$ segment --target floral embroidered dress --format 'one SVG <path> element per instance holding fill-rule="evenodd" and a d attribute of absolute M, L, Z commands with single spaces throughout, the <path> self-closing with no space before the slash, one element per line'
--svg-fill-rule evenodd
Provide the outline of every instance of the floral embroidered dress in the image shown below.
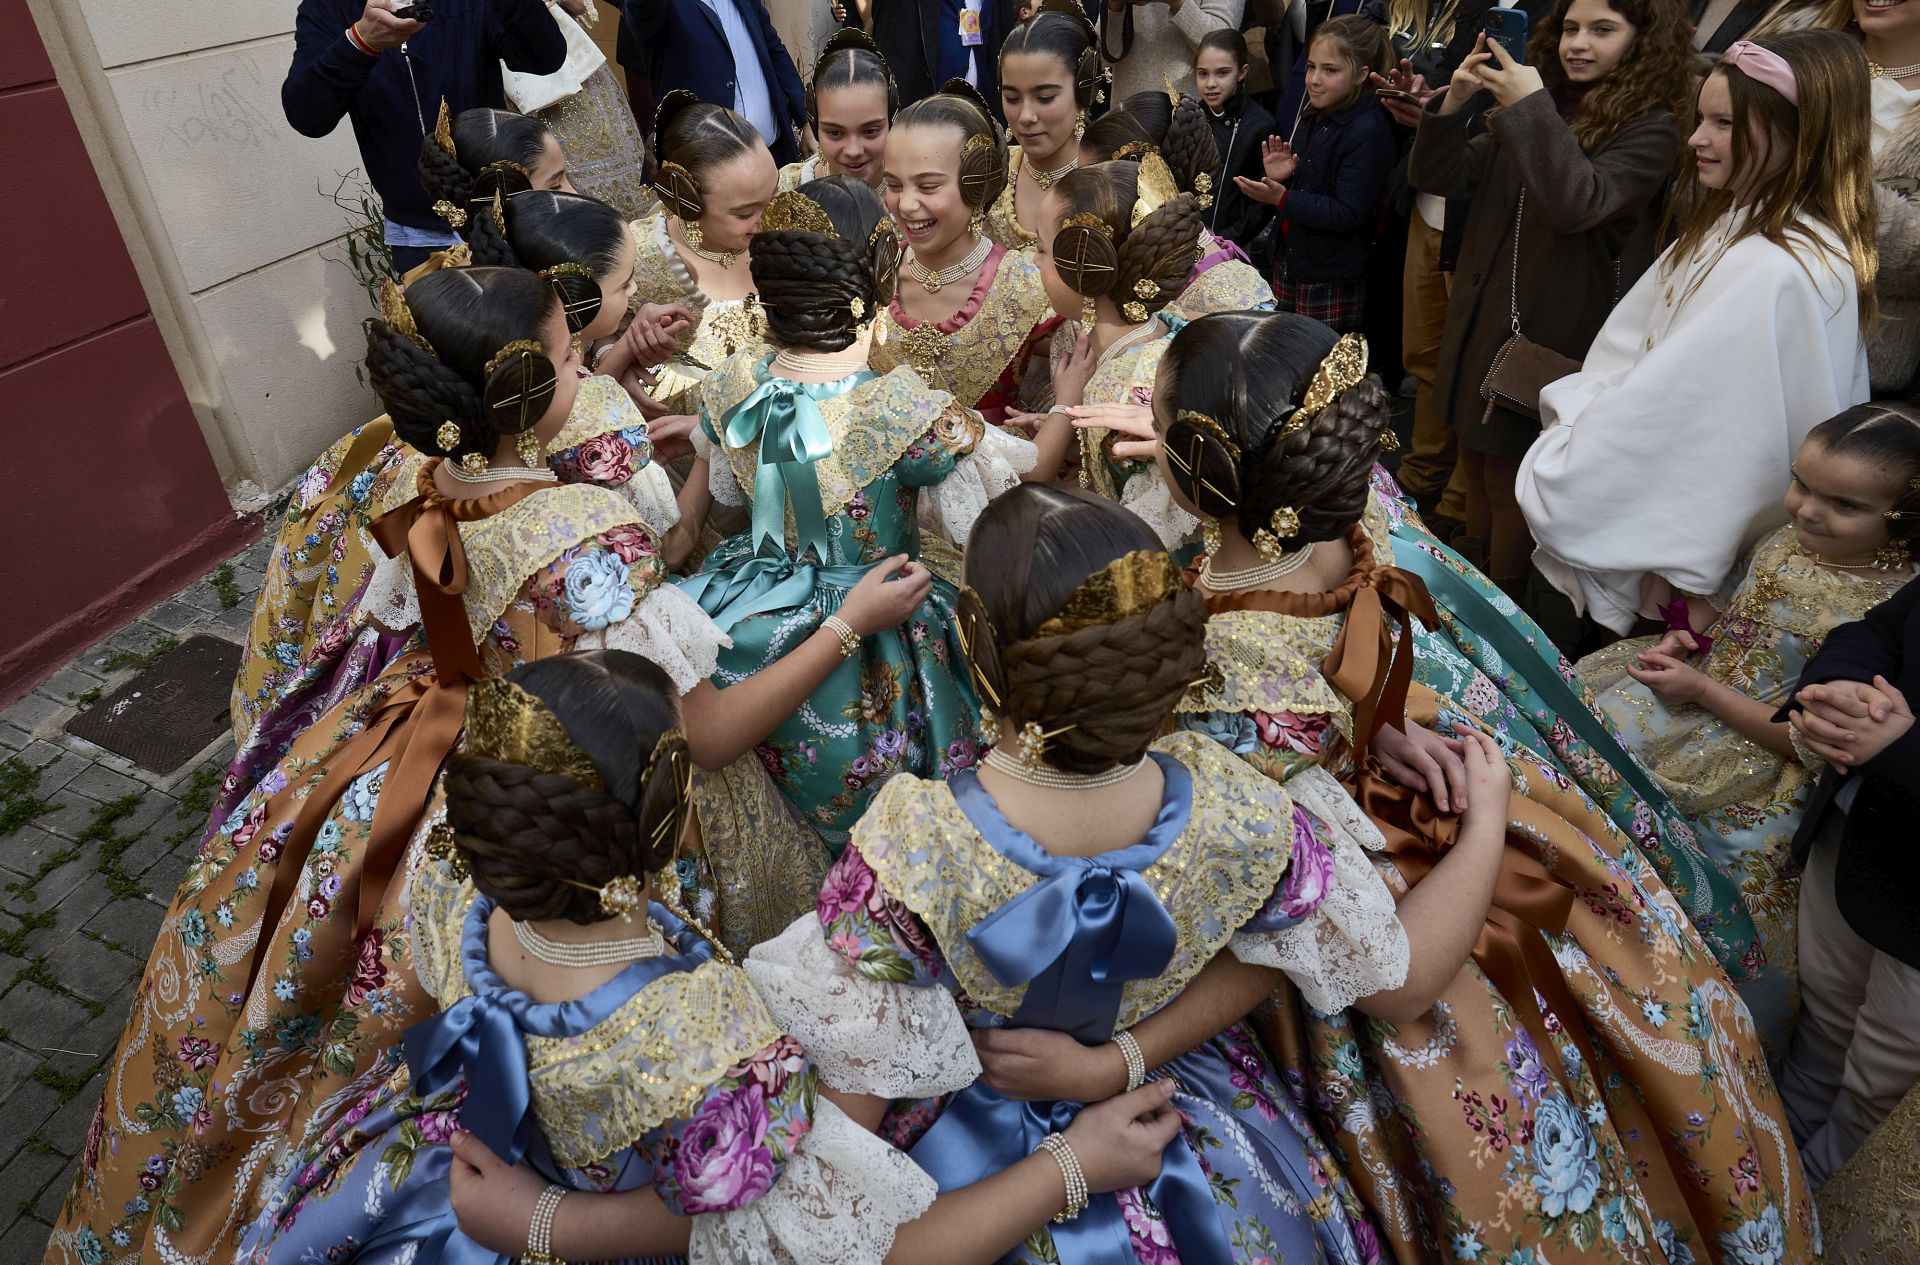
<path fill-rule="evenodd" d="M 1546 756 L 1499 732 L 1513 781 L 1506 856 L 1487 923 L 1470 959 L 1424 1017 L 1398 1027 L 1353 1011 L 1284 1008 L 1263 1031 L 1293 1086 L 1344 1155 L 1347 1172 L 1379 1220 L 1399 1261 L 1496 1261 L 1506 1265 L 1654 1261 L 1776 1265 L 1813 1259 L 1811 1197 L 1749 1013 L 1674 899 L 1607 817 Z M 1395 891 L 1407 891 L 1429 871 L 1456 825 L 1368 778 L 1358 782 L 1364 813 L 1330 798 L 1328 772 L 1353 777 L 1355 707 L 1323 670 L 1349 621 L 1357 621 L 1341 660 L 1352 665 L 1382 630 L 1375 597 L 1402 591 L 1404 580 L 1374 567 L 1370 534 L 1358 526 L 1347 537 L 1356 557 L 1346 583 L 1333 594 L 1252 593 L 1209 597 L 1209 680 L 1182 706 L 1183 724 L 1223 742 L 1364 848 Z M 1415 686 L 1406 714 L 1447 731 L 1476 722 L 1452 702 Z M 1375 689 L 1391 651 L 1383 645 Z"/>
<path fill-rule="evenodd" d="M 742 350 L 761 347 L 766 341 L 765 328 L 754 298 L 715 300 L 703 293 L 669 235 L 665 210 L 660 210 L 630 225 L 637 245 L 634 306 L 647 302 L 685 305 L 695 317 L 691 330 L 682 335 L 675 358 L 657 367 L 658 383 L 651 394 L 673 414 L 694 414 L 699 411 L 698 384 L 727 358 Z"/>
<path fill-rule="evenodd" d="M 414 924 L 421 981 L 442 1011 L 407 1033 L 404 1065 L 398 1051 L 302 1141 L 241 1249 L 240 1259 L 255 1264 L 352 1259 L 365 1265 L 439 1259 L 506 1263 L 459 1232 L 449 1196 L 450 1136 L 457 1124 L 511 1162 L 528 1161 L 546 1180 L 583 1193 L 653 1188 L 676 1214 L 691 1218 L 691 1262 L 843 1262 L 879 1265 L 899 1225 L 924 1213 L 936 1193 L 930 1178 L 818 1094 L 818 1075 L 799 1044 L 779 1029 L 741 968 L 712 960 L 712 948 L 657 904 L 650 910 L 672 946 L 669 955 L 639 960 L 577 1000 L 543 1005 L 505 984 L 489 964 L 489 919 L 495 903 L 430 862 L 413 885 Z"/>
<path fill-rule="evenodd" d="M 1817 775 L 1798 760 L 1767 751 L 1697 704 L 1670 707 L 1626 674 L 1626 667 L 1656 639 L 1624 640 L 1581 661 L 1576 669 L 1584 685 L 1595 692 L 1597 709 L 1617 727 L 1632 751 L 1696 825 L 1699 843 L 1716 866 L 1738 884 L 1760 937 L 1766 966 L 1740 989 L 1773 1052 L 1783 1055 L 1795 1008 L 1798 877 L 1791 860 L 1791 840 Z M 1821 567 L 1797 545 L 1792 526 L 1784 526 L 1762 541 L 1710 635 L 1713 646 L 1694 665 L 1709 676 L 1771 707 L 1788 702 L 1804 666 L 1833 627 L 1856 620 L 1897 591 L 1906 579 L 1839 572 Z"/>
<path fill-rule="evenodd" d="M 383 416 L 341 438 L 298 480 L 269 560 L 229 705 L 237 748 L 210 814 L 210 824 L 222 821 L 249 789 L 282 757 L 297 736 L 353 691 L 372 681 L 417 638 L 415 626 L 371 621 L 363 603 L 385 556 L 371 536 L 371 523 L 388 503 L 411 452 L 393 436 L 392 422 Z M 653 530 L 664 533 L 678 521 L 678 509 L 664 471 L 652 463 L 645 421 L 623 388 L 614 379 L 584 374 L 566 425 L 550 446 L 549 465 L 564 483 L 592 483 L 622 492 Z M 405 564 L 391 564 L 397 581 L 405 583 Z"/>
<path fill-rule="evenodd" d="M 1152 461 L 1114 458 L 1111 447 L 1119 435 L 1102 427 L 1079 428 L 1077 459 L 1071 451 L 1069 464 L 1076 465 L 1079 485 L 1121 503 L 1150 526 L 1169 550 L 1179 551 L 1196 541 L 1200 522 L 1173 501 L 1170 491 Z M 1111 343 L 1098 359 L 1083 394 L 1083 403 L 1151 405 L 1158 369 L 1174 334 L 1187 324 L 1185 317 L 1166 309 Z M 1066 321 L 1054 334 L 1050 357 L 1055 373 L 1071 354 L 1083 327 L 1077 321 Z"/>
<path fill-rule="evenodd" d="M 1012 486 L 1033 460 L 1031 445 L 996 429 L 903 366 L 881 375 L 866 369 L 827 384 L 802 384 L 770 375 L 771 356 L 742 354 L 725 362 L 705 384 L 700 430 L 716 501 L 751 504 L 752 526 L 709 553 L 700 574 L 679 582 L 733 639 L 713 679 L 721 687 L 744 678 L 812 635 L 871 566 L 897 553 L 920 554 L 919 514 L 923 496 L 943 535 L 961 541 L 990 497 Z M 943 777 L 974 762 L 978 710 L 955 629 L 955 588 L 936 577 L 931 595 L 903 626 L 865 638 L 859 654 L 844 661 L 794 714 L 782 720 L 757 751 L 774 781 L 836 854 L 880 782 L 899 771 Z"/>
<path fill-rule="evenodd" d="M 1242 311 L 1274 311 L 1276 303 L 1271 285 L 1237 245 L 1203 230 L 1199 249 L 1201 257 L 1181 294 L 1172 307 L 1189 322 L 1214 313 Z"/>
<path fill-rule="evenodd" d="M 1151 755 L 1166 782 L 1161 809 L 1147 836 L 1093 857 L 1054 856 L 1008 822 L 971 769 L 943 783 L 900 776 L 881 792 L 821 888 L 818 910 L 753 952 L 746 965 L 780 1024 L 809 1047 L 826 1085 L 846 1092 L 922 1100 L 895 1123 L 912 1158 L 947 1190 L 988 1177 L 1032 1152 L 1047 1133 L 1068 1127 L 1082 1104 L 1008 1101 L 981 1084 L 968 1030 L 1019 1025 L 1066 1031 L 1085 1043 L 1105 1041 L 1171 1002 L 1218 952 L 1283 969 L 1312 995 L 1339 1006 L 1405 980 L 1408 946 L 1383 883 L 1286 794 L 1209 741 L 1186 733 L 1156 742 Z M 1378 1233 L 1344 1180 L 1338 1163 L 1285 1092 L 1247 1027 L 1237 1025 L 1154 1072 L 1175 1082 L 1184 1124 L 1150 1185 L 1095 1197 L 1078 1219 L 1042 1228 L 1006 1259 L 1028 1265 L 1325 1262 L 1377 1260 Z"/>
<path fill-rule="evenodd" d="M 402 856 L 432 797 L 441 760 L 459 736 L 459 708 L 435 705 L 436 659 L 460 663 L 454 638 L 436 634 L 432 653 L 416 646 L 314 723 L 205 839 L 174 896 L 105 1076 L 103 1094 L 47 1256 L 57 1262 L 204 1261 L 231 1251 L 232 1237 L 252 1216 L 266 1164 L 311 1111 L 369 1067 L 426 1009 L 414 977 L 412 929 L 405 918 Z M 685 690 L 710 673 L 723 637 L 667 579 L 651 530 L 622 495 L 594 485 L 521 485 L 470 500 L 448 502 L 432 489 L 436 459 L 409 454 L 388 497 L 410 512 L 402 487 L 416 490 L 421 521 L 443 510 L 458 524 L 443 556 L 417 560 L 431 577 L 463 552 L 468 585 L 458 594 L 437 590 L 414 597 L 466 635 L 465 673 L 501 675 L 517 664 L 578 648 L 621 646 L 654 660 Z"/>
<path fill-rule="evenodd" d="M 1441 627 L 1416 629 L 1414 679 L 1448 700 L 1450 709 L 1471 716 L 1506 743 L 1520 745 L 1549 760 L 1610 818 L 1634 847 L 1614 859 L 1634 873 L 1651 865 L 1736 984 L 1758 972 L 1764 956 L 1737 882 L 1721 872 L 1695 838 L 1695 829 L 1660 785 L 1633 761 L 1612 722 L 1595 713 L 1591 696 L 1554 644 L 1513 601 L 1457 554 L 1433 538 L 1390 476 L 1376 465 L 1366 522 L 1378 557 L 1390 550 L 1394 566 L 1418 575 L 1434 599 Z"/>
<path fill-rule="evenodd" d="M 881 373 L 903 363 L 917 370 L 930 387 L 943 391 L 978 411 L 989 424 L 997 424 L 1022 396 L 1022 373 L 1052 329 L 1051 311 L 1032 252 L 995 245 L 985 260 L 966 302 L 947 319 L 933 323 L 908 315 L 896 294 L 876 324 L 871 366 Z"/>

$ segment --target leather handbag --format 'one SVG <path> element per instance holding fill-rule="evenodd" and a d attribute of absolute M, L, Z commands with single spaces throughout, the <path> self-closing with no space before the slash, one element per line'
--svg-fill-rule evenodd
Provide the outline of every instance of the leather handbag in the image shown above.
<path fill-rule="evenodd" d="M 1516 212 L 1510 297 L 1511 335 L 1497 351 L 1482 382 L 1480 392 L 1487 405 L 1482 421 L 1487 421 L 1496 407 L 1541 421 L 1540 394 L 1545 385 L 1582 370 L 1582 362 L 1527 339 L 1522 332 L 1517 302 L 1521 226 L 1524 214 L 1525 189 L 1523 185 Z"/>

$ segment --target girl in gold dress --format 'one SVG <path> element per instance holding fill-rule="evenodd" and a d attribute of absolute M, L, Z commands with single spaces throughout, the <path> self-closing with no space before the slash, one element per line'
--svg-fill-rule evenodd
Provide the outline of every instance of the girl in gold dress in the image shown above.
<path fill-rule="evenodd" d="M 879 189 L 892 121 L 899 107 L 897 83 L 871 36 L 856 27 L 837 31 L 822 47 L 806 88 L 807 121 L 819 147 L 814 155 L 780 168 L 778 188 L 784 192 L 829 175 L 846 175 Z"/>
<path fill-rule="evenodd" d="M 994 240 L 1013 249 L 1036 246 L 1042 223 L 1042 203 L 1056 182 L 1080 165 L 1078 142 L 1104 89 L 1093 29 L 1071 0 L 1061 5 L 1046 5 L 1008 33 L 1000 53 L 1000 77 L 1003 112 L 1013 144 L 1009 147 L 1006 186 L 992 204 L 985 224 Z"/>

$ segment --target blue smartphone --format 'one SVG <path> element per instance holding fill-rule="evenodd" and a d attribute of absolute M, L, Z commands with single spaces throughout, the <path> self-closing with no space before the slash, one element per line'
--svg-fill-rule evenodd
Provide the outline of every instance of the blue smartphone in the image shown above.
<path fill-rule="evenodd" d="M 1525 64 L 1528 35 L 1528 14 L 1522 9 L 1496 7 L 1487 12 L 1484 19 L 1484 29 L 1490 41 L 1500 43 L 1515 63 Z"/>

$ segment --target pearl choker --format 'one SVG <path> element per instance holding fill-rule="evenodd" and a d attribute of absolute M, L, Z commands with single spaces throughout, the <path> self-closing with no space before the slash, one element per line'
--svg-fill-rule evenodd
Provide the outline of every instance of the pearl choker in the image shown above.
<path fill-rule="evenodd" d="M 558 483 L 558 475 L 550 469 L 519 466 L 491 466 L 477 473 L 468 473 L 456 462 L 447 462 L 445 467 L 455 481 L 469 485 L 520 482 Z"/>
<path fill-rule="evenodd" d="M 1920 76 L 1920 64 L 1891 67 L 1883 67 L 1869 59 L 1870 78 L 1887 78 L 1897 80 Z"/>
<path fill-rule="evenodd" d="M 1032 176 L 1036 184 L 1043 190 L 1048 190 L 1055 182 L 1079 167 L 1079 160 L 1077 156 L 1059 168 L 1049 171 L 1040 170 L 1029 164 L 1024 166 Z"/>
<path fill-rule="evenodd" d="M 843 356 L 830 353 L 802 352 L 788 349 L 779 351 L 774 358 L 775 367 L 793 373 L 813 375 L 830 374 L 845 376 L 868 368 L 866 356 Z"/>
<path fill-rule="evenodd" d="M 910 251 L 904 265 L 904 271 L 930 294 L 937 293 L 944 285 L 968 275 L 982 265 L 992 250 L 993 241 L 981 235 L 967 255 L 951 267 L 943 269 L 926 269 Z"/>
<path fill-rule="evenodd" d="M 618 964 L 666 955 L 665 939 L 659 929 L 649 918 L 647 934 L 641 937 L 580 943 L 563 943 L 547 937 L 525 922 L 514 920 L 512 926 L 516 940 L 529 955 L 546 964 L 569 968 L 588 968 Z"/>
<path fill-rule="evenodd" d="M 1214 568 L 1212 555 L 1208 555 L 1201 564 L 1199 576 L 1204 586 L 1215 592 L 1231 592 L 1257 588 L 1301 569 L 1311 557 L 1315 546 L 1310 544 L 1305 548 L 1286 555 L 1275 561 L 1265 562 L 1239 571 L 1221 571 Z"/>
<path fill-rule="evenodd" d="M 984 759 L 985 764 L 1008 777 L 1026 784 L 1049 789 L 1092 790 L 1114 786 L 1130 777 L 1144 765 L 1147 757 L 1129 765 L 1123 765 L 1101 773 L 1088 775 L 1074 774 L 1044 766 L 1036 767 L 1026 765 L 997 746 L 988 751 Z"/>

